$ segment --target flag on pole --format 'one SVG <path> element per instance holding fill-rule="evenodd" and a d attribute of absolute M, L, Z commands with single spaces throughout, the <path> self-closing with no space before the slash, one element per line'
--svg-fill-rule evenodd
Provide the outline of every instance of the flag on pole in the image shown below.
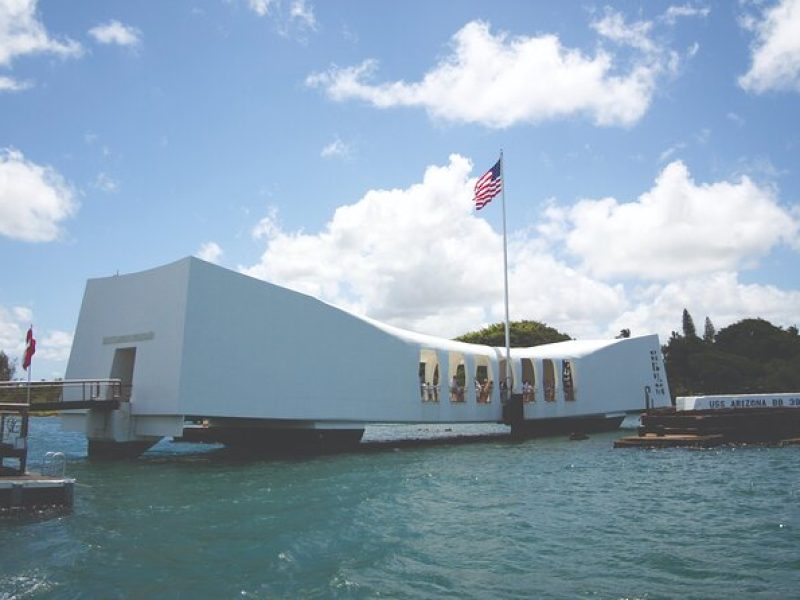
<path fill-rule="evenodd" d="M 497 195 L 502 191 L 502 183 L 501 158 L 494 166 L 476 181 L 474 200 L 476 210 L 480 210 L 484 207 Z"/>
<path fill-rule="evenodd" d="M 33 336 L 32 325 L 28 331 L 26 337 L 26 347 L 23 362 L 23 369 L 27 371 L 30 367 L 33 355 L 35 354 L 36 346 L 36 341 Z"/>

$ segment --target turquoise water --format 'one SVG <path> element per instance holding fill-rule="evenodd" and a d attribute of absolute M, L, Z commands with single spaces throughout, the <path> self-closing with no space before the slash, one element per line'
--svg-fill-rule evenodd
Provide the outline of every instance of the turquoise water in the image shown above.
<path fill-rule="evenodd" d="M 73 513 L 49 518 L 0 519 L 0 598 L 782 598 L 800 596 L 800 447 L 641 451 L 611 449 L 616 434 L 599 434 L 584 442 L 551 439 L 520 442 L 498 441 L 294 459 L 237 459 L 222 449 L 162 443 L 136 462 L 94 463 L 85 460 L 85 440 L 59 431 L 57 418 L 32 419 L 32 458 L 35 463 L 47 449 L 68 453 L 68 473 L 79 480 Z M 408 433 L 378 427 L 368 433 L 374 438 Z"/>

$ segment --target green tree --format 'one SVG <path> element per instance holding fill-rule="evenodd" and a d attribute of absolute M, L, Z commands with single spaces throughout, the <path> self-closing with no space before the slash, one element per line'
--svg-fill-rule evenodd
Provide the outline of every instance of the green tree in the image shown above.
<path fill-rule="evenodd" d="M 692 389 L 692 393 L 712 393 L 717 394 L 734 393 L 756 393 L 760 391 L 758 381 L 764 376 L 765 370 L 763 365 L 744 357 L 701 347 L 691 358 L 688 382 Z"/>
<path fill-rule="evenodd" d="M 16 368 L 14 361 L 11 361 L 4 351 L 0 351 L 0 381 L 8 381 L 12 380 L 15 374 Z"/>
<path fill-rule="evenodd" d="M 512 347 L 529 347 L 562 341 L 571 340 L 570 336 L 537 321 L 523 320 L 510 322 L 510 341 Z M 458 341 L 500 347 L 505 346 L 505 334 L 504 323 L 495 323 L 478 331 L 470 332 L 456 338 Z"/>
<path fill-rule="evenodd" d="M 692 318 L 690 314 L 686 308 L 684 308 L 682 318 L 682 327 L 684 336 L 688 339 L 693 339 L 697 337 L 696 329 Z"/>
<path fill-rule="evenodd" d="M 674 396 L 688 395 L 694 393 L 695 384 L 692 369 L 693 356 L 697 345 L 696 341 L 680 335 L 673 331 L 669 341 L 662 349 L 670 390 Z"/>
<path fill-rule="evenodd" d="M 670 389 L 675 396 L 697 394 L 794 392 L 800 389 L 800 337 L 790 329 L 784 330 L 762 319 L 745 319 L 718 331 L 710 343 L 674 332 L 663 350 Z"/>
<path fill-rule="evenodd" d="M 715 328 L 713 324 L 708 316 L 706 316 L 704 330 L 703 341 L 709 344 L 713 344 L 716 332 Z"/>
<path fill-rule="evenodd" d="M 786 359 L 792 356 L 800 356 L 800 338 L 778 327 L 763 319 L 755 318 L 743 320 L 719 331 L 716 337 L 716 346 L 722 351 L 739 355 L 763 362 L 773 359 Z M 800 367 L 800 363 L 796 366 Z"/>

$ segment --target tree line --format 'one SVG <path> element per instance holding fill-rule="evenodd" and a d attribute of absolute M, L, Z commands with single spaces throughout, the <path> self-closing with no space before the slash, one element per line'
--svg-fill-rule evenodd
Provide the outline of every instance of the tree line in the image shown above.
<path fill-rule="evenodd" d="M 0 381 L 8 381 L 12 380 L 16 371 L 16 365 L 14 361 L 12 361 L 4 351 L 0 350 Z"/>
<path fill-rule="evenodd" d="M 698 333 L 690 313 L 684 308 L 682 319 L 682 334 L 674 331 L 662 349 L 672 397 L 688 395 L 739 393 L 775 393 L 800 391 L 800 337 L 796 325 L 784 329 L 760 318 L 747 318 L 717 331 L 709 317 L 705 319 L 702 337 Z"/>

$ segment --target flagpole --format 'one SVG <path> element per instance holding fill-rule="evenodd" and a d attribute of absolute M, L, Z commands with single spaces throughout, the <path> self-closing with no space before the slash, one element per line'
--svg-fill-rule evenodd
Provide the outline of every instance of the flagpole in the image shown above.
<path fill-rule="evenodd" d="M 504 173 L 504 165 L 503 152 L 501 148 L 500 155 L 500 175 L 502 183 L 502 202 L 503 224 L 503 253 L 504 275 L 504 292 L 505 314 L 505 335 L 506 357 L 505 379 L 506 387 L 507 399 L 510 399 L 510 395 L 512 391 L 510 352 L 510 333 L 509 310 L 508 277 L 507 241 L 506 220 L 506 208 L 505 195 L 506 181 Z"/>
<path fill-rule="evenodd" d="M 27 373 L 27 403 L 30 407 L 31 387 L 31 380 L 32 362 L 28 364 Z M 29 329 L 29 331 L 32 331 L 32 323 Z M 26 345 L 26 356 L 28 351 L 28 347 Z"/>

